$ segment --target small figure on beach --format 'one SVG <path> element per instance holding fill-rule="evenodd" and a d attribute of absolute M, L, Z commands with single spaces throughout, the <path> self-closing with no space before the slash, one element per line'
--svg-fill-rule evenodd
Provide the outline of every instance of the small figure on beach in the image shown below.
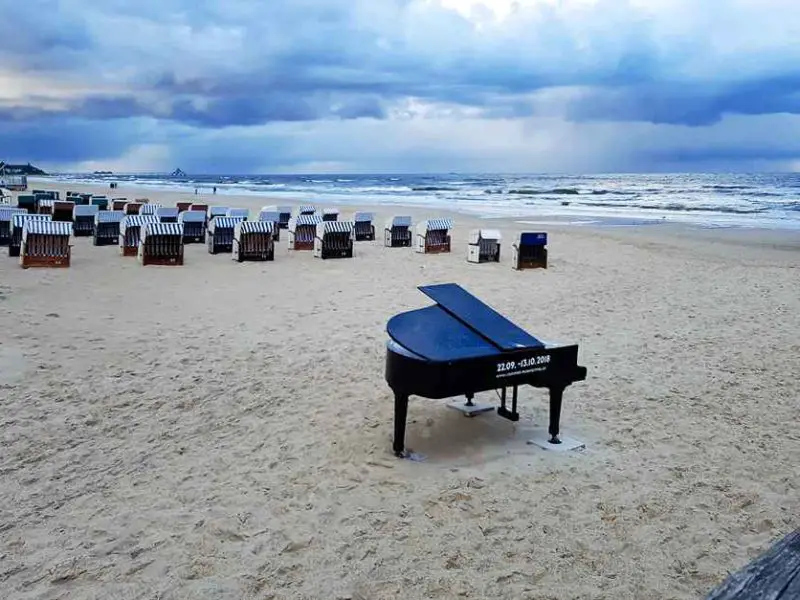
<path fill-rule="evenodd" d="M 216 186 L 214 186 L 213 189 L 213 194 L 216 194 L 217 190 Z"/>

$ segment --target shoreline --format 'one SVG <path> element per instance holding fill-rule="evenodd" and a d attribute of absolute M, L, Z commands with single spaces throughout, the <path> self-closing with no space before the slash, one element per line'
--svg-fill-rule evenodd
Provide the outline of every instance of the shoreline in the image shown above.
<path fill-rule="evenodd" d="M 392 207 L 418 210 L 446 211 L 450 214 L 489 220 L 500 219 L 514 221 L 558 221 L 567 226 L 621 227 L 663 225 L 693 229 L 761 230 L 800 238 L 800 221 L 773 218 L 767 221 L 754 219 L 750 222 L 735 213 L 725 214 L 709 214 L 706 219 L 693 219 L 690 213 L 661 214 L 648 216 L 648 209 L 605 211 L 583 207 L 573 211 L 557 212 L 538 210 L 513 214 L 493 214 L 489 208 L 481 210 L 462 205 L 449 206 L 447 202 L 417 203 L 405 201 L 399 196 L 383 202 L 374 201 L 375 195 L 354 193 L 342 194 L 333 190 L 329 193 L 317 192 L 309 195 L 307 202 L 336 206 L 341 205 L 355 205 L 391 211 Z M 106 186 L 103 193 L 110 197 L 113 193 L 125 189 L 134 190 L 141 195 L 148 193 L 193 196 L 191 184 L 182 189 L 156 183 L 146 184 L 119 181 L 117 190 L 111 190 L 107 186 L 110 181 L 99 180 L 95 183 L 81 182 L 54 176 L 28 178 L 30 189 L 31 183 L 54 184 L 67 188 L 101 190 Z M 198 196 L 226 198 L 262 198 L 266 204 L 293 204 L 298 193 L 273 190 L 251 191 L 229 187 L 224 182 L 217 185 L 219 194 L 211 194 L 212 184 L 197 185 Z"/>
<path fill-rule="evenodd" d="M 397 203 L 388 204 L 357 202 L 358 196 L 352 195 L 347 203 L 320 203 L 320 207 L 337 207 L 343 214 L 343 218 L 349 213 L 360 210 L 375 212 L 376 231 L 382 226 L 386 217 L 393 214 L 409 214 L 415 220 L 425 218 L 448 217 L 461 226 L 466 223 L 472 228 L 501 228 L 507 247 L 512 241 L 506 234 L 539 229 L 568 235 L 583 232 L 613 240 L 624 240 L 675 246 L 681 241 L 694 241 L 705 242 L 712 246 L 742 246 L 793 253 L 800 251 L 800 232 L 790 229 L 775 229 L 763 227 L 717 227 L 659 220 L 644 222 L 640 219 L 602 218 L 576 220 L 562 215 L 538 215 L 530 217 L 482 217 L 456 210 Z M 153 197 L 166 204 L 173 205 L 178 202 L 196 200 L 203 203 L 248 208 L 252 217 L 256 217 L 262 205 L 282 204 L 294 207 L 315 202 L 301 198 L 280 198 L 251 194 L 194 194 L 172 190 L 161 191 L 134 185 L 121 185 L 113 190 L 101 185 L 75 184 L 70 182 L 69 186 L 59 182 L 59 188 L 112 197 Z"/>

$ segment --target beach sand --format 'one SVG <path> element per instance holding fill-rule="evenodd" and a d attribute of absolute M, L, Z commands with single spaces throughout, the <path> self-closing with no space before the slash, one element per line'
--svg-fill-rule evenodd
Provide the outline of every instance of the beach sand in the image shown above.
<path fill-rule="evenodd" d="M 0 460 L 0 587 L 2 598 L 177 598 L 374 599 L 392 598 L 613 599 L 697 599 L 800 523 L 798 400 L 800 396 L 800 246 L 790 236 L 666 227 L 602 228 L 548 226 L 550 269 L 515 272 L 510 265 L 513 233 L 534 226 L 454 215 L 453 253 L 431 256 L 362 241 L 353 260 L 320 260 L 277 243 L 275 262 L 237 264 L 227 255 L 209 255 L 203 244 L 187 245 L 184 267 L 144 267 L 110 247 L 93 247 L 89 238 L 76 238 L 71 269 L 24 269 L 0 250 L 0 386 L 3 450 Z M 393 314 L 430 304 L 416 285 L 457 282 L 537 337 L 580 344 L 579 364 L 588 367 L 587 379 L 566 389 L 561 433 L 585 442 L 585 450 L 555 453 L 525 443 L 548 422 L 545 390 L 520 390 L 521 421 L 512 423 L 490 413 L 468 420 L 441 401 L 411 398 L 406 445 L 426 458 L 421 462 L 396 459 L 391 453 L 393 402 L 384 377 L 386 322 Z M 481 224 L 503 231 L 501 264 L 466 263 L 468 231 Z M 121 188 L 107 195 L 147 198 L 167 205 L 196 196 Z M 284 201 L 204 195 L 196 200 L 251 209 Z M 379 238 L 387 215 L 439 217 L 442 211 L 376 207 Z"/>

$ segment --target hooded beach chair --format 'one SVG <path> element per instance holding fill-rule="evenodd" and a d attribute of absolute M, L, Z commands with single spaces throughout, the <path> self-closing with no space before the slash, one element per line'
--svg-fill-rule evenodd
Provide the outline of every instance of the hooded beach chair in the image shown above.
<path fill-rule="evenodd" d="M 137 256 L 141 233 L 141 229 L 145 224 L 158 222 L 156 215 L 127 215 L 120 221 L 119 230 L 119 242 L 120 254 L 123 256 Z"/>
<path fill-rule="evenodd" d="M 498 230 L 488 229 L 475 229 L 470 232 L 467 257 L 468 262 L 476 263 L 493 262 L 500 262 L 501 235 Z"/>
<path fill-rule="evenodd" d="M 18 207 L 13 207 L 4 205 L 0 207 L 0 246 L 8 246 L 12 236 L 12 217 L 16 214 L 28 214 L 26 210 Z"/>
<path fill-rule="evenodd" d="M 288 233 L 288 250 L 313 250 L 317 224 L 322 222 L 322 217 L 318 215 L 301 214 L 289 220 Z"/>
<path fill-rule="evenodd" d="M 316 209 L 314 206 L 310 205 L 303 205 L 299 207 L 298 211 L 298 215 L 315 215 L 316 213 Z"/>
<path fill-rule="evenodd" d="M 206 216 L 204 211 L 185 210 L 178 215 L 178 223 L 183 226 L 183 230 L 184 244 L 191 243 L 203 243 L 205 240 Z"/>
<path fill-rule="evenodd" d="M 330 258 L 352 258 L 354 254 L 354 222 L 350 221 L 320 221 L 316 226 L 313 252 L 313 256 L 325 259 Z"/>
<path fill-rule="evenodd" d="M 375 237 L 375 229 L 372 223 L 374 217 L 372 213 L 366 212 L 356 212 L 354 215 L 354 237 L 355 241 L 374 241 Z"/>
<path fill-rule="evenodd" d="M 419 253 L 445 253 L 451 251 L 451 244 L 449 231 L 452 227 L 452 223 L 450 219 L 431 219 L 425 220 L 417 224 L 415 250 Z"/>
<path fill-rule="evenodd" d="M 143 205 L 142 203 L 133 201 L 135 202 L 128 202 L 125 204 L 123 209 L 126 215 L 138 215 L 141 213 L 141 209 Z"/>
<path fill-rule="evenodd" d="M 154 215 L 154 216 L 158 214 L 158 209 L 162 208 L 162 205 L 157 203 L 142 203 L 140 199 L 136 201 L 141 203 L 139 214 L 144 215 Z"/>
<path fill-rule="evenodd" d="M 288 206 L 278 206 L 277 209 L 280 215 L 279 222 L 279 229 L 288 229 L 288 223 L 291 217 L 292 209 Z"/>
<path fill-rule="evenodd" d="M 74 209 L 76 205 L 74 201 L 70 200 L 59 200 L 53 202 L 52 217 L 52 221 L 67 222 L 73 223 Z"/>
<path fill-rule="evenodd" d="M 71 250 L 70 240 L 73 232 L 71 223 L 65 222 L 55 222 L 51 220 L 29 220 L 25 221 L 22 231 L 20 255 L 20 263 L 23 268 L 36 267 L 55 267 L 62 268 L 70 266 Z"/>
<path fill-rule="evenodd" d="M 138 259 L 143 266 L 150 265 L 179 266 L 184 264 L 183 226 L 178 223 L 148 222 L 142 226 L 141 236 L 138 251 Z"/>
<path fill-rule="evenodd" d="M 36 196 L 32 194 L 27 195 L 19 195 L 17 198 L 17 207 L 23 209 L 27 212 L 31 214 L 36 214 L 37 208 Z"/>
<path fill-rule="evenodd" d="M 156 215 L 161 223 L 177 223 L 180 212 L 177 207 L 167 207 L 161 206 L 156 209 Z"/>
<path fill-rule="evenodd" d="M 228 208 L 227 212 L 226 212 L 225 216 L 230 217 L 241 217 L 246 222 L 249 218 L 249 209 L 243 208 Z"/>
<path fill-rule="evenodd" d="M 56 201 L 51 198 L 47 197 L 38 200 L 37 207 L 37 214 L 47 214 L 52 215 L 54 203 Z"/>
<path fill-rule="evenodd" d="M 519 270 L 533 268 L 547 268 L 547 233 L 543 232 L 523 232 L 518 235 L 513 245 L 512 269 Z"/>
<path fill-rule="evenodd" d="M 73 233 L 75 237 L 86 236 L 91 236 L 94 234 L 95 218 L 100 211 L 99 206 L 90 204 L 88 205 L 75 205 L 73 209 Z"/>
<path fill-rule="evenodd" d="M 324 221 L 337 221 L 338 219 L 339 212 L 338 208 L 324 208 L 322 217 Z"/>
<path fill-rule="evenodd" d="M 384 238 L 386 247 L 411 247 L 412 236 L 410 230 L 411 224 L 411 216 L 395 216 L 386 221 Z"/>
<path fill-rule="evenodd" d="M 237 223 L 244 221 L 242 217 L 215 216 L 209 221 L 206 233 L 208 251 L 211 254 L 216 254 L 222 252 L 228 253 L 232 252 L 234 229 Z"/>
<path fill-rule="evenodd" d="M 46 215 L 32 214 L 25 212 L 12 213 L 10 228 L 9 253 L 9 257 L 19 257 L 22 243 L 22 236 L 25 223 L 30 220 L 41 221 L 52 221 L 51 215 Z"/>
<path fill-rule="evenodd" d="M 259 213 L 258 220 L 264 222 L 271 222 L 274 224 L 272 236 L 274 241 L 276 242 L 280 241 L 280 213 L 277 209 L 277 207 L 271 206 L 264 206 Z"/>
<path fill-rule="evenodd" d="M 240 262 L 247 260 L 260 261 L 274 261 L 274 243 L 273 232 L 277 230 L 276 222 L 270 220 L 260 221 L 241 221 L 237 223 L 234 229 L 232 256 L 233 260 Z"/>
<path fill-rule="evenodd" d="M 120 232 L 120 223 L 125 216 L 124 212 L 120 210 L 116 211 L 100 211 L 95 216 L 95 222 L 93 234 L 93 245 L 97 246 L 106 245 L 118 245 Z"/>
<path fill-rule="evenodd" d="M 99 211 L 104 211 L 108 209 L 109 201 L 107 197 L 99 195 L 95 196 L 93 195 L 90 200 L 90 205 L 97 206 Z"/>

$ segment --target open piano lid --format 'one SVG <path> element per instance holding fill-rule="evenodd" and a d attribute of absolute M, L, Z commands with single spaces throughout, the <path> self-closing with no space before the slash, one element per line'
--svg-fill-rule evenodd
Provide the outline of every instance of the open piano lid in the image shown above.
<path fill-rule="evenodd" d="M 455 360 L 481 356 L 489 356 L 505 352 L 544 347 L 543 343 L 520 328 L 455 283 L 417 287 L 422 292 L 435 301 L 437 305 L 396 315 L 387 322 L 387 333 L 395 342 L 424 359 L 439 361 Z"/>

